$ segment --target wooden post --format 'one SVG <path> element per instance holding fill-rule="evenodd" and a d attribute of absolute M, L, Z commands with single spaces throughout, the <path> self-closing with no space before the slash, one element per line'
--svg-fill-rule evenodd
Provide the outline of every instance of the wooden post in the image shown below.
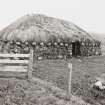
<path fill-rule="evenodd" d="M 28 79 L 31 79 L 32 78 L 33 66 L 33 50 L 31 48 L 30 53 L 29 63 L 28 72 Z"/>
<path fill-rule="evenodd" d="M 72 63 L 68 63 L 68 90 L 67 91 L 70 96 L 71 96 L 71 87 L 72 75 Z"/>

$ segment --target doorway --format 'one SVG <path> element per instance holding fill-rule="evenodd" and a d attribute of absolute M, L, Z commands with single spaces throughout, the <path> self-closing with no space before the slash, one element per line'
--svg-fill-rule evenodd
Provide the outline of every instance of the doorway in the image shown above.
<path fill-rule="evenodd" d="M 76 42 L 72 42 L 72 56 L 75 57 L 81 56 L 81 50 L 80 52 L 81 43 L 78 41 L 74 41 Z"/>

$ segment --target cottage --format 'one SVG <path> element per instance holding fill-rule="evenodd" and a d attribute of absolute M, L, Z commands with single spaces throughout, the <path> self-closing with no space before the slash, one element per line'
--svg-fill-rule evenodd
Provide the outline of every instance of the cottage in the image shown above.
<path fill-rule="evenodd" d="M 0 52 L 19 53 L 28 53 L 30 49 L 34 49 L 34 55 L 38 58 L 46 58 L 55 59 L 59 58 L 59 59 L 75 57 L 82 56 L 86 56 L 101 55 L 101 44 L 100 42 L 95 40 L 86 32 L 78 27 L 74 24 L 63 20 L 57 19 L 43 15 L 28 15 L 24 16 L 12 24 L 10 25 L 0 32 L 0 40 L 1 38 L 0 45 Z"/>

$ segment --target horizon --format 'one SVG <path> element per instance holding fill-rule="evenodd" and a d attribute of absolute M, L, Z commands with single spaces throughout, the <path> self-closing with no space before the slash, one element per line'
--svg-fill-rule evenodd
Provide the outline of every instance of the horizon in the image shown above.
<path fill-rule="evenodd" d="M 28 1 L 22 0 L 11 0 L 11 2 L 9 1 L 3 0 L 5 1 L 0 2 L 0 11 L 1 15 L 0 24 L 0 30 L 4 29 L 6 27 L 17 20 L 18 19 L 23 16 L 29 14 L 33 13 L 36 14 L 43 14 L 47 16 L 56 18 L 65 20 L 71 22 L 75 24 L 81 28 L 89 33 L 105 34 L 105 30 L 104 29 L 105 25 L 104 21 L 105 17 L 105 14 L 103 14 L 104 9 L 105 11 L 105 5 L 104 7 L 105 1 L 103 0 L 81 0 L 75 1 L 77 0 L 70 0 L 64 1 L 66 0 L 59 1 L 61 0 L 54 0 L 49 2 L 48 0 L 43 1 L 39 0 L 40 1 L 34 0 L 26 0 Z"/>

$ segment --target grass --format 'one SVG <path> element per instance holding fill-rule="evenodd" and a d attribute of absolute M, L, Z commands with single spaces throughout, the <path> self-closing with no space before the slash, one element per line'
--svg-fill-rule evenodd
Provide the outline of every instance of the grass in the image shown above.
<path fill-rule="evenodd" d="M 67 61 L 63 60 L 47 60 L 35 61 L 34 70 L 33 75 L 36 77 L 41 78 L 41 79 L 52 83 L 56 86 L 62 89 L 67 90 L 67 82 L 68 72 L 67 63 L 70 62 L 73 64 L 72 82 L 72 93 L 79 96 L 82 96 L 85 101 L 96 105 L 100 103 L 103 104 L 105 104 L 105 103 L 102 98 L 98 97 L 97 99 L 92 92 L 93 91 L 91 87 L 92 83 L 94 83 L 96 77 L 98 77 L 104 73 L 105 73 L 105 56 L 98 56 L 96 57 L 84 58 L 78 59 L 74 58 L 70 60 Z M 97 91 L 96 93 L 98 93 Z"/>
<path fill-rule="evenodd" d="M 90 105 L 86 103 L 90 103 L 92 105 L 105 105 L 105 100 L 104 102 L 105 96 L 105 92 L 103 93 L 93 89 L 94 88 L 91 88 L 92 83 L 94 83 L 96 77 L 98 77 L 104 73 L 105 73 L 105 63 L 104 65 L 105 60 L 105 56 L 99 56 L 101 57 L 82 58 L 80 59 L 79 57 L 78 59 L 74 58 L 70 60 L 67 61 L 63 60 L 47 60 L 35 61 L 34 64 L 34 69 L 33 76 L 40 79 L 35 79 L 35 81 L 34 82 L 30 82 L 26 80 L 21 79 L 13 79 L 7 78 L 9 79 L 0 78 L 0 105 L 68 105 L 66 104 L 74 105 Z M 72 96 L 70 101 L 70 99 L 68 95 L 65 92 L 67 89 L 68 68 L 67 67 L 68 62 L 70 62 L 73 64 L 72 83 Z M 49 85 L 46 85 L 46 83 L 49 83 Z"/>
<path fill-rule="evenodd" d="M 71 100 L 66 93 L 59 89 L 59 91 L 55 89 L 50 87 L 51 86 L 46 86 L 42 84 L 41 85 L 39 81 L 36 81 L 32 82 L 25 80 L 16 79 L 11 78 L 7 79 L 2 78 L 1 80 L 0 78 L 0 105 L 88 105 L 90 104 L 86 104 L 82 99 L 75 96 L 73 96 L 72 95 Z"/>

